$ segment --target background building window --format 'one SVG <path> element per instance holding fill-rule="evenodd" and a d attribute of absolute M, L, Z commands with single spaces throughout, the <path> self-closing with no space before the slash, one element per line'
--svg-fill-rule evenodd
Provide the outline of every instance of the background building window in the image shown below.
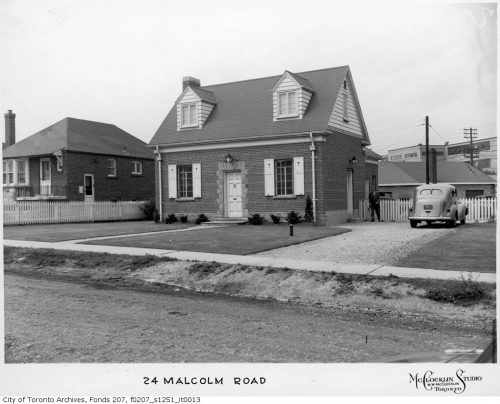
<path fill-rule="evenodd" d="M 114 159 L 107 159 L 108 164 L 107 165 L 107 176 L 110 177 L 116 177 L 116 160 Z"/>
<path fill-rule="evenodd" d="M 297 91 L 288 91 L 286 92 L 278 92 L 278 106 L 279 116 L 298 116 L 297 99 Z"/>
<path fill-rule="evenodd" d="M 275 195 L 294 195 L 293 186 L 293 159 L 287 159 L 285 160 L 275 160 L 275 170 L 276 188 Z"/>
<path fill-rule="evenodd" d="M 187 165 L 185 166 L 177 166 L 177 198 L 193 198 L 193 178 L 192 165 Z"/>
<path fill-rule="evenodd" d="M 138 175 L 142 174 L 142 163 L 138 161 L 133 161 L 132 164 L 132 174 L 134 174 Z"/>

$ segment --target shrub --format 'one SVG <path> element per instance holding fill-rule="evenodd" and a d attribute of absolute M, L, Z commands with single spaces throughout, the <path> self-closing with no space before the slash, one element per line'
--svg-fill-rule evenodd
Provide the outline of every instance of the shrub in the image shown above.
<path fill-rule="evenodd" d="M 301 219 L 301 215 L 294 211 L 292 211 L 287 214 L 287 222 L 290 224 L 297 224 L 299 223 Z"/>
<path fill-rule="evenodd" d="M 304 220 L 307 222 L 311 222 L 314 220 L 313 207 L 311 196 L 307 195 L 306 202 Z"/>
<path fill-rule="evenodd" d="M 159 212 L 155 209 L 154 212 L 153 216 L 153 220 L 156 222 L 160 222 L 161 220 Z"/>
<path fill-rule="evenodd" d="M 187 223 L 188 219 L 188 215 L 181 215 L 180 218 L 179 217 L 181 223 Z"/>
<path fill-rule="evenodd" d="M 483 299 L 487 294 L 483 285 L 477 282 L 473 281 L 471 277 L 467 278 L 462 278 L 458 281 L 451 281 L 437 285 L 431 285 L 426 292 L 425 297 L 440 302 L 444 302 L 464 305 Z"/>
<path fill-rule="evenodd" d="M 155 217 L 155 211 L 157 214 L 157 211 L 155 205 L 155 201 L 146 201 L 141 207 L 141 209 L 146 217 L 147 220 L 153 220 Z"/>
<path fill-rule="evenodd" d="M 272 220 L 274 224 L 278 224 L 279 223 L 281 219 L 281 215 L 279 214 L 273 215 L 275 214 L 271 214 L 270 217 Z"/>
<path fill-rule="evenodd" d="M 263 217 L 259 214 L 254 214 L 248 217 L 248 219 L 249 223 L 253 225 L 261 225 L 264 221 L 264 217 Z"/>
<path fill-rule="evenodd" d="M 204 214 L 203 213 L 198 216 L 198 217 L 195 221 L 195 222 L 197 225 L 202 223 L 203 222 L 207 222 L 209 221 L 208 217 Z"/>
<path fill-rule="evenodd" d="M 165 223 L 167 224 L 171 224 L 177 222 L 178 222 L 178 220 L 174 213 L 170 213 L 166 219 L 165 218 Z"/>

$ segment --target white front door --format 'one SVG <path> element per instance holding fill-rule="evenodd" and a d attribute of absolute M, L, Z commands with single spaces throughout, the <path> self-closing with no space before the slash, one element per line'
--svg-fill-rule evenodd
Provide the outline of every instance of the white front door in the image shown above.
<path fill-rule="evenodd" d="M 85 202 L 93 202 L 94 200 L 94 175 L 92 174 L 84 174 L 84 198 Z"/>
<path fill-rule="evenodd" d="M 40 195 L 50 195 L 51 191 L 51 162 L 50 158 L 41 158 L 40 161 Z"/>
<path fill-rule="evenodd" d="M 347 214 L 353 214 L 353 174 L 352 170 L 348 170 L 347 173 Z"/>
<path fill-rule="evenodd" d="M 241 172 L 236 172 L 234 173 L 227 173 L 227 180 L 226 184 L 227 196 L 227 217 L 235 217 L 242 218 L 242 195 Z"/>

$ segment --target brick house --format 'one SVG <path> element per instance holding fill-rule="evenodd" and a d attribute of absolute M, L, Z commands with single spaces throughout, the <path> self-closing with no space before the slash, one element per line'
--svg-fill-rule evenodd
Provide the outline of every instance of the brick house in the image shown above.
<path fill-rule="evenodd" d="M 349 66 L 298 73 L 286 72 L 278 76 L 201 87 L 199 80 L 191 77 L 183 78 L 182 92 L 149 144 L 157 155 L 156 176 L 156 200 L 163 218 L 170 213 L 194 216 L 203 213 L 213 219 L 244 219 L 255 212 L 267 216 L 272 213 L 284 215 L 293 210 L 303 215 L 308 195 L 313 199 L 315 221 L 324 224 L 342 223 L 349 217 L 357 214 L 358 200 L 365 198 L 372 184 L 377 182 L 377 161 L 365 149 L 370 143 Z"/>
<path fill-rule="evenodd" d="M 56 200 L 89 201 L 148 200 L 154 198 L 154 155 L 145 143 L 114 125 L 72 118 L 66 118 L 39 132 L 17 143 L 12 138 L 15 114 L 5 114 L 6 122 L 6 132 L 10 145 L 3 150 L 3 180 L 4 200 Z"/>

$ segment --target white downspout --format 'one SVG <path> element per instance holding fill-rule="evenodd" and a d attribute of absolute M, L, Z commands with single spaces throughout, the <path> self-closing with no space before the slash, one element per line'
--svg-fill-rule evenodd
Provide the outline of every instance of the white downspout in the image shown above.
<path fill-rule="evenodd" d="M 163 203 L 162 192 L 163 194 L 162 187 L 162 160 L 158 145 L 157 147 L 156 145 L 156 150 L 158 165 L 158 172 L 159 192 L 159 209 L 160 221 L 164 220 L 163 219 L 163 206 L 162 208 Z"/>
<path fill-rule="evenodd" d="M 312 190 L 313 196 L 312 194 L 313 212 L 313 221 L 315 222 L 317 221 L 316 204 L 316 194 L 315 173 L 315 155 L 316 147 L 313 139 L 313 135 L 311 131 L 310 133 L 311 145 L 310 144 L 311 155 L 312 177 Z"/>

